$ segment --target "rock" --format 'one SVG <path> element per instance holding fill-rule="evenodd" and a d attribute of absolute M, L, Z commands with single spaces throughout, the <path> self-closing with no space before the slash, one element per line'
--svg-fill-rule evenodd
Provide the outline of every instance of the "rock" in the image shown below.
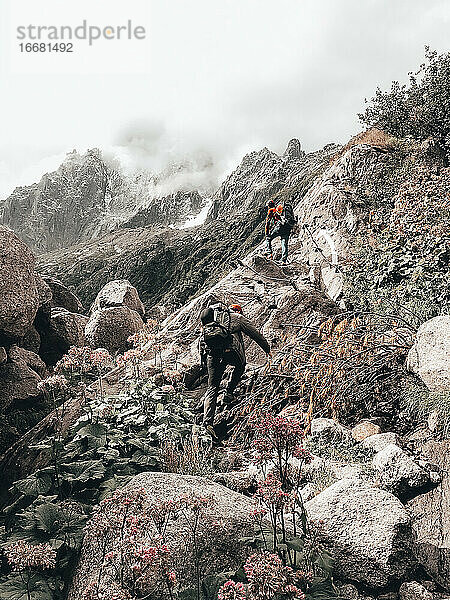
<path fill-rule="evenodd" d="M 6 363 L 8 356 L 7 358 L 7 353 L 5 348 L 4 347 L 0 347 L 0 365 Z"/>
<path fill-rule="evenodd" d="M 372 466 L 378 471 L 382 485 L 394 493 L 400 495 L 409 494 L 422 488 L 430 482 L 429 472 L 420 466 L 405 452 L 400 448 L 394 444 L 390 444 L 380 451 L 373 457 Z"/>
<path fill-rule="evenodd" d="M 338 439 L 349 438 L 349 431 L 333 419 L 323 418 L 316 418 L 311 421 L 310 432 L 312 440 L 323 442 L 331 442 Z"/>
<path fill-rule="evenodd" d="M 339 594 L 339 598 L 343 600 L 359 600 L 360 596 L 357 588 L 352 584 L 342 584 L 336 586 L 338 590 Z"/>
<path fill-rule="evenodd" d="M 35 273 L 35 260 L 33 254 L 21 240 L 11 231 L 0 225 L 0 315 L 0 335 L 10 339 L 22 338 L 32 325 L 40 302 Z"/>
<path fill-rule="evenodd" d="M 31 425 L 35 423 L 31 409 L 38 407 L 41 408 L 42 394 L 38 388 L 38 384 L 46 373 L 46 366 L 36 354 L 13 345 L 8 352 L 8 361 L 0 365 L 0 413 L 2 417 L 0 424 L 0 455 Z"/>
<path fill-rule="evenodd" d="M 402 578 L 414 562 L 411 552 L 412 531 L 410 517 L 400 501 L 387 491 L 372 487 L 368 483 L 355 479 L 345 479 L 335 483 L 306 503 L 306 508 L 310 518 L 324 520 L 328 538 L 335 561 L 335 578 L 359 582 L 374 588 L 381 588 L 391 582 Z"/>
<path fill-rule="evenodd" d="M 318 492 L 319 491 L 316 485 L 310 482 L 301 488 L 300 493 L 303 503 L 305 503 L 313 498 Z"/>
<path fill-rule="evenodd" d="M 18 346 L 15 345 L 10 348 L 9 353 L 9 360 L 13 363 L 24 363 L 41 377 L 45 377 L 47 370 L 46 365 L 38 355 L 32 351 L 29 351 Z"/>
<path fill-rule="evenodd" d="M 45 281 L 48 285 L 52 293 L 51 306 L 64 308 L 71 313 L 83 313 L 84 309 L 80 299 L 59 280 L 50 276 L 45 276 Z"/>
<path fill-rule="evenodd" d="M 378 425 L 374 424 L 369 421 L 363 421 L 352 428 L 351 433 L 353 439 L 358 442 L 362 441 L 370 436 L 376 435 L 381 433 L 381 429 Z"/>
<path fill-rule="evenodd" d="M 438 466 L 439 470 L 443 475 L 440 485 L 424 494 L 417 496 L 407 504 L 413 518 L 413 526 L 415 537 L 415 552 L 418 560 L 428 574 L 441 586 L 445 589 L 450 589 L 450 441 L 446 440 L 441 442 L 429 441 L 423 445 L 422 452 L 432 462 Z"/>
<path fill-rule="evenodd" d="M 69 350 L 70 346 L 76 346 L 81 347 L 86 345 L 85 328 L 88 322 L 88 317 L 77 313 L 73 313 L 61 307 L 51 309 L 50 320 L 42 342 L 41 355 L 47 364 L 53 365 Z"/>
<path fill-rule="evenodd" d="M 417 332 L 415 345 L 409 350 L 407 365 L 409 369 L 418 375 L 432 392 L 441 392 L 450 391 L 450 315 L 441 315 L 433 318 L 427 321 L 420 326 Z"/>
<path fill-rule="evenodd" d="M 95 311 L 91 316 L 88 321 L 85 328 L 85 332 L 87 343 L 93 348 L 105 348 L 111 353 L 126 351 L 130 346 L 128 338 L 143 327 L 143 320 L 137 312 L 125 306 L 118 306 Z"/>
<path fill-rule="evenodd" d="M 145 308 L 140 299 L 136 288 L 132 286 L 130 282 L 126 280 L 115 280 L 107 283 L 99 292 L 91 308 L 91 314 L 96 310 L 118 306 L 126 306 L 132 310 L 136 311 L 140 316 L 144 316 L 145 312 Z"/>
<path fill-rule="evenodd" d="M 201 562 L 202 575 L 215 574 L 226 571 L 233 571 L 239 567 L 244 556 L 244 550 L 238 539 L 254 531 L 249 515 L 256 505 L 252 500 L 227 488 L 203 478 L 172 473 L 147 473 L 136 475 L 126 487 L 127 491 L 142 489 L 146 492 L 149 503 L 153 503 L 160 499 L 169 500 L 188 494 L 211 498 L 211 505 L 206 508 L 200 523 L 201 530 L 207 527 L 208 535 L 202 538 L 202 551 L 204 558 Z M 175 569 L 181 588 L 193 585 L 194 569 L 191 563 L 193 549 L 192 534 L 186 525 L 184 517 L 180 517 L 175 521 L 170 521 L 166 530 L 165 540 L 170 552 L 170 560 Z M 81 556 L 69 594 L 69 600 L 80 600 L 88 582 L 97 578 L 104 555 L 97 549 L 105 540 L 88 531 L 84 539 Z M 145 534 L 155 537 L 156 532 L 150 522 L 147 528 L 139 527 L 136 543 L 144 539 Z M 118 544 L 109 538 L 106 542 L 106 552 L 111 551 Z M 114 511 L 116 506 L 112 505 L 110 510 Z M 108 569 L 104 575 L 108 577 Z M 108 585 L 107 579 L 104 585 Z"/>
<path fill-rule="evenodd" d="M 21 345 L 24 349 L 29 350 L 38 354 L 40 349 L 41 341 L 40 335 L 33 325 L 27 332 L 23 338 L 22 337 Z"/>
<path fill-rule="evenodd" d="M 258 478 L 256 474 L 250 471 L 229 471 L 231 472 L 220 473 L 216 473 L 210 478 L 215 482 L 242 494 L 249 495 L 254 494 L 256 491 L 258 483 Z"/>
<path fill-rule="evenodd" d="M 423 586 L 419 583 L 414 581 L 412 582 L 406 582 L 401 585 L 399 591 L 399 600 L 433 600 L 433 594 L 430 592 Z"/>
<path fill-rule="evenodd" d="M 391 444 L 399 445 L 399 439 L 396 433 L 390 432 L 381 433 L 369 436 L 362 441 L 363 447 L 371 450 L 374 452 L 378 452 L 382 450 L 387 446 Z"/>
<path fill-rule="evenodd" d="M 53 294 L 51 289 L 47 282 L 38 274 L 36 273 L 35 277 L 39 298 L 39 306 L 50 305 L 52 301 Z"/>

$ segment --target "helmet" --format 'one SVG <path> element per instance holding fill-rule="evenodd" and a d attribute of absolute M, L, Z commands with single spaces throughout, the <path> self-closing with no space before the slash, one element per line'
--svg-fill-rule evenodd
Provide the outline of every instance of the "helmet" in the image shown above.
<path fill-rule="evenodd" d="M 242 308 L 240 304 L 232 304 L 230 307 L 230 309 L 237 313 L 243 314 L 243 312 Z"/>
<path fill-rule="evenodd" d="M 275 207 L 275 203 L 272 199 L 268 201 L 267 206 L 269 208 L 273 208 Z"/>

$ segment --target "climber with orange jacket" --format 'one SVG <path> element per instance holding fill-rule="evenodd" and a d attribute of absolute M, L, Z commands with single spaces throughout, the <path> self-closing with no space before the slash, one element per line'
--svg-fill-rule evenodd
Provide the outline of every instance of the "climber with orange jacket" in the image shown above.
<path fill-rule="evenodd" d="M 289 238 L 292 230 L 297 222 L 297 217 L 295 216 L 293 208 L 289 201 L 285 201 L 284 203 L 277 206 L 273 200 L 269 200 L 267 207 L 268 209 L 265 224 L 266 247 L 267 255 L 273 261 L 272 241 L 277 237 L 281 237 L 281 261 L 284 266 L 287 262 Z"/>

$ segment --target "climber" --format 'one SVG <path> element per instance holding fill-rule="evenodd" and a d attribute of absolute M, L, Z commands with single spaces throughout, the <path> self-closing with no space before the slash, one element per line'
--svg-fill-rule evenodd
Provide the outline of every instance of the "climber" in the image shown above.
<path fill-rule="evenodd" d="M 277 237 L 281 237 L 281 261 L 284 266 L 287 262 L 289 238 L 293 228 L 297 222 L 297 218 L 294 213 L 293 207 L 288 200 L 281 204 L 275 207 L 275 203 L 272 199 L 268 204 L 268 215 L 267 213 L 265 228 L 267 253 L 270 259 L 273 259 L 272 246 L 272 241 Z"/>
<path fill-rule="evenodd" d="M 203 399 L 204 412 L 203 423 L 213 438 L 217 438 L 213 426 L 219 390 L 220 385 L 227 366 L 233 366 L 232 376 L 227 385 L 224 400 L 225 405 L 230 404 L 234 398 L 234 392 L 245 370 L 246 360 L 243 334 L 247 335 L 261 347 L 268 356 L 270 356 L 270 346 L 268 342 L 251 321 L 244 316 L 241 305 L 233 304 L 229 308 L 219 303 L 215 303 L 206 308 L 201 314 L 202 331 L 201 338 L 201 344 L 206 352 L 206 363 L 208 374 L 208 387 Z"/>

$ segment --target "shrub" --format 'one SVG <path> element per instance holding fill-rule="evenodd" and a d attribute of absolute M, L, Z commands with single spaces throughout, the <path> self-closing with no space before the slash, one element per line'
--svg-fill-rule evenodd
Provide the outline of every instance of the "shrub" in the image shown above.
<path fill-rule="evenodd" d="M 435 139 L 444 153 L 449 157 L 450 141 L 450 53 L 439 54 L 426 47 L 425 52 L 425 61 L 416 73 L 409 73 L 409 84 L 402 85 L 397 81 L 393 82 L 390 91 L 384 92 L 379 88 L 363 113 L 359 115 L 361 122 L 371 127 L 378 127 L 397 137 L 404 137 L 410 135 L 416 139 L 421 140 L 431 137 Z"/>

